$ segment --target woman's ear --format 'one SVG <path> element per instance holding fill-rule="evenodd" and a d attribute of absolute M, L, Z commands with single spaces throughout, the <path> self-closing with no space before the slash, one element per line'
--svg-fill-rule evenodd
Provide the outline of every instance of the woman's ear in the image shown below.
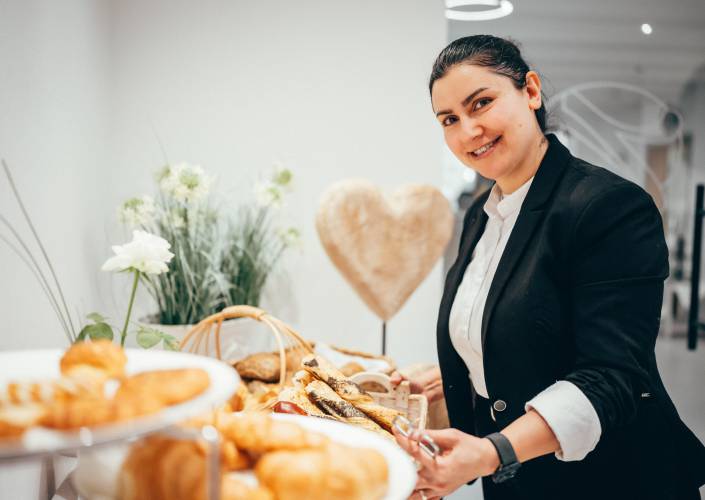
<path fill-rule="evenodd" d="M 525 88 L 528 95 L 530 109 L 537 110 L 542 106 L 541 83 L 539 75 L 534 71 L 528 71 L 526 75 L 526 84 Z"/>

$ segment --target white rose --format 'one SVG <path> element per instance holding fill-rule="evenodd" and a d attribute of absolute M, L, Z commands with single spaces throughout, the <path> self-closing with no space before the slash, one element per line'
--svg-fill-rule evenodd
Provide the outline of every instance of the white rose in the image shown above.
<path fill-rule="evenodd" d="M 144 231 L 133 230 L 133 240 L 125 245 L 111 247 L 116 255 L 108 259 L 101 268 L 105 271 L 122 271 L 133 269 L 146 274 L 160 274 L 168 271 L 168 264 L 174 256 L 169 250 L 170 244 L 162 238 Z"/>

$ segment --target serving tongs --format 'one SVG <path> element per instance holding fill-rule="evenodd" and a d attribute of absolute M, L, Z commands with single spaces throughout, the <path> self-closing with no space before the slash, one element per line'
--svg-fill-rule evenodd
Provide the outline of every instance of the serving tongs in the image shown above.
<path fill-rule="evenodd" d="M 436 457 L 441 451 L 439 447 L 427 433 L 422 431 L 419 439 L 414 439 L 418 442 L 419 448 L 431 458 L 435 460 Z M 399 433 L 405 437 L 411 439 L 411 435 L 416 431 L 416 428 L 410 420 L 402 415 L 397 415 L 392 422 L 393 427 L 398 430 Z"/>

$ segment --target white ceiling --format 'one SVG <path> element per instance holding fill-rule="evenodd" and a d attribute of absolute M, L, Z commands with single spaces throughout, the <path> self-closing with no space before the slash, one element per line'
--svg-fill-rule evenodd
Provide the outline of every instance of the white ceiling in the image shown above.
<path fill-rule="evenodd" d="M 523 53 L 530 65 L 542 75 L 548 96 L 573 85 L 590 81 L 607 80 L 635 84 L 652 92 L 670 104 L 677 105 L 684 85 L 693 75 L 698 67 L 705 65 L 705 0 L 677 0 L 673 1 L 641 0 L 513 0 L 515 11 L 509 16 L 498 20 L 477 22 L 449 21 L 449 36 L 451 40 L 467 35 L 485 33 L 509 37 L 520 43 Z M 640 29 L 642 22 L 653 26 L 653 34 L 645 36 Z"/>

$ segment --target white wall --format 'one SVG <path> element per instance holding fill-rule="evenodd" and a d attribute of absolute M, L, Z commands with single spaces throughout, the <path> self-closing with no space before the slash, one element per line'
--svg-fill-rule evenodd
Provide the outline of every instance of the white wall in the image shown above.
<path fill-rule="evenodd" d="M 101 233 L 105 208 L 102 199 L 105 191 L 104 176 L 111 158 L 107 137 L 107 28 L 106 3 L 92 0 L 74 0 L 63 2 L 30 0 L 0 2 L 0 157 L 6 158 L 29 211 L 52 259 L 65 290 L 72 312 L 77 308 L 85 313 L 95 308 L 96 264 L 102 258 L 103 248 L 96 248 L 95 241 L 104 239 Z M 0 349 L 58 346 L 65 345 L 66 339 L 36 281 L 16 256 L 0 241 Z M 0 174 L 0 212 L 21 228 L 26 239 L 31 239 L 4 176 Z M 8 235 L 6 228 L 1 227 L 2 234 Z"/>
<path fill-rule="evenodd" d="M 114 144 L 118 152 L 117 164 L 110 177 L 112 204 L 134 192 L 136 179 L 146 183 L 162 160 L 151 123 L 161 136 L 170 161 L 198 162 L 219 177 L 219 188 L 235 197 L 247 196 L 250 181 L 279 158 L 295 166 L 297 184 L 289 205 L 291 220 L 303 230 L 304 249 L 288 257 L 285 274 L 271 284 L 265 305 L 276 315 L 294 324 L 308 338 L 375 352 L 379 351 L 380 324 L 337 273 L 323 251 L 315 231 L 314 220 L 319 196 L 332 182 L 349 177 L 366 177 L 386 189 L 410 182 L 425 182 L 440 185 L 440 137 L 431 114 L 426 82 L 434 56 L 445 42 L 445 27 L 441 2 L 407 1 L 345 3 L 328 1 L 247 3 L 218 1 L 180 2 L 129 0 L 115 3 L 114 22 L 115 76 Z M 436 270 L 389 325 L 390 353 L 402 363 L 435 359 L 435 318 L 441 291 L 441 274 Z"/>
<path fill-rule="evenodd" d="M 95 270 L 104 253 L 102 229 L 107 208 L 101 199 L 108 188 L 103 181 L 111 158 L 107 134 L 108 73 L 107 40 L 108 24 L 106 2 L 91 0 L 74 0 L 59 2 L 36 0 L 0 1 L 0 156 L 7 160 L 21 194 L 56 268 L 72 311 L 78 308 L 84 313 L 96 308 L 97 274 Z M 39 286 L 18 258 L 0 241 L 0 349 L 30 348 L 63 346 L 67 342 Z M 40 499 L 39 462 L 0 466 L 0 498 Z M 0 212 L 21 228 L 25 240 L 30 237 L 4 176 L 0 174 Z M 66 472 L 57 471 L 57 481 L 61 482 Z M 3 226 L 0 234 L 9 235 Z"/>
<path fill-rule="evenodd" d="M 21 67 L 12 74 L 37 74 L 42 87 L 29 92 L 23 82 L 13 82 L 0 100 L 12 108 L 0 118 L 0 150 L 12 163 L 28 167 L 27 175 L 16 172 L 56 261 L 66 266 L 62 276 L 73 299 L 116 315 L 124 313 L 127 283 L 101 275 L 97 269 L 109 252 L 108 244 L 125 238 L 114 219 L 115 206 L 127 197 L 152 189 L 152 172 L 164 162 L 154 131 L 162 138 L 169 160 L 199 163 L 219 177 L 218 187 L 234 201 L 246 195 L 251 181 L 278 158 L 295 166 L 296 186 L 288 207 L 289 219 L 304 231 L 302 253 L 292 253 L 267 293 L 265 307 L 297 327 L 307 338 L 378 352 L 381 325 L 336 272 L 321 247 L 313 225 L 318 199 L 329 184 L 347 177 L 366 177 L 386 189 L 414 181 L 440 185 L 441 136 L 431 115 L 426 83 L 433 59 L 445 43 L 445 25 L 441 1 L 327 2 L 138 1 L 122 0 L 104 4 L 74 3 L 67 9 L 45 1 L 33 10 L 16 3 L 3 18 L 10 42 L 26 52 L 2 44 L 3 59 Z M 23 331 L 34 340 L 4 335 L 0 348 L 57 344 L 62 338 L 30 278 L 2 248 L 2 276 L 14 285 L 1 287 L 0 307 L 8 332 Z M 438 266 L 389 325 L 389 352 L 400 364 L 435 360 L 435 323 L 442 279 Z M 102 14 L 101 6 L 107 6 L 107 18 L 95 23 L 91 16 Z M 36 70 L 38 49 L 44 63 Z M 150 309 L 145 299 L 137 313 Z M 9 206 L 4 194 L 0 207 Z"/>

